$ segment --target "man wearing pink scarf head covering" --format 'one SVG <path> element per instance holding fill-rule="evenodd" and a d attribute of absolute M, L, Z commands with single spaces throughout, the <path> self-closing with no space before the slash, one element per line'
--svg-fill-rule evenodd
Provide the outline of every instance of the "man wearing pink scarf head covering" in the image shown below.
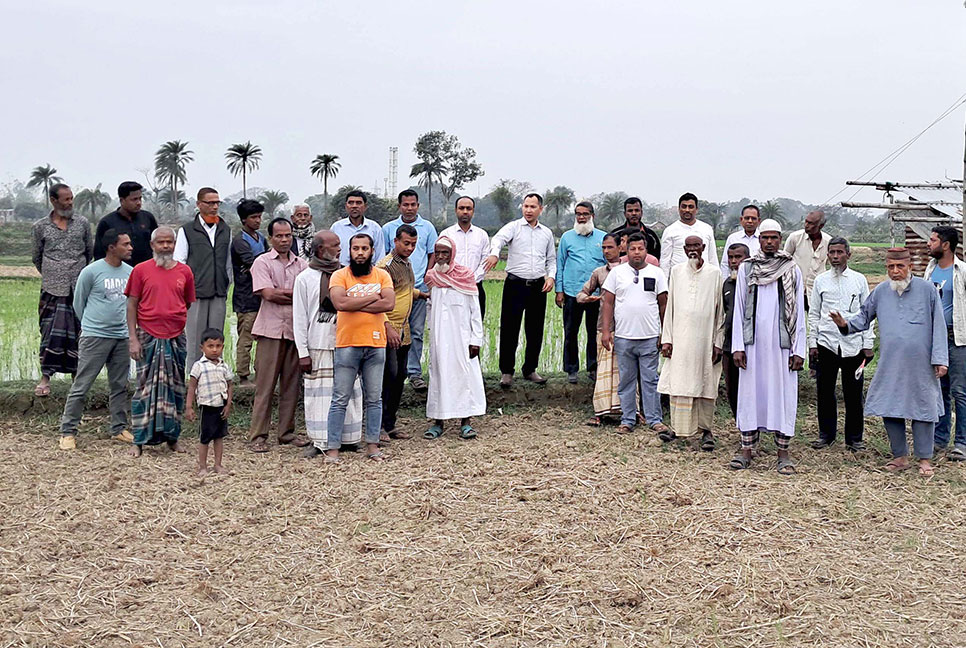
<path fill-rule="evenodd" d="M 470 424 L 470 417 L 485 414 L 486 403 L 479 357 L 483 334 L 483 327 L 477 288 L 473 271 L 455 263 L 456 250 L 454 241 L 445 235 L 438 238 L 435 244 L 435 266 L 426 272 L 425 281 L 430 290 L 430 326 L 431 332 L 429 382 L 427 398 L 427 417 L 434 421 L 423 437 L 434 440 L 443 434 L 444 419 L 460 418 L 460 438 L 472 440 L 477 434 Z"/>

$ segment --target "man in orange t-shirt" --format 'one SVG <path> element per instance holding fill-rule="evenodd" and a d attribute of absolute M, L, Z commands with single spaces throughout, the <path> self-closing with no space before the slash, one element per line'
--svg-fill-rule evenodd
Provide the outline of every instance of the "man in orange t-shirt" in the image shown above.
<path fill-rule="evenodd" d="M 395 298 L 391 276 L 387 271 L 373 266 L 373 238 L 367 234 L 359 233 L 349 239 L 350 265 L 334 272 L 329 281 L 330 299 L 338 312 L 336 328 L 333 393 L 327 424 L 327 439 L 326 462 L 338 463 L 346 409 L 357 374 L 361 374 L 365 415 L 365 439 L 367 446 L 366 457 L 379 462 L 385 458 L 378 446 L 382 411 L 381 395 L 386 352 L 385 314 L 394 308 Z"/>

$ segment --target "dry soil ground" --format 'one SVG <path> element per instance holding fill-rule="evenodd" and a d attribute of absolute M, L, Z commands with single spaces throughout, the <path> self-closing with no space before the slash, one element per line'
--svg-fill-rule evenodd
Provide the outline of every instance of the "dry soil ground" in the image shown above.
<path fill-rule="evenodd" d="M 306 461 L 288 447 L 258 457 L 243 450 L 243 430 L 234 430 L 226 455 L 234 475 L 201 480 L 191 476 L 194 457 L 151 449 L 137 462 L 124 456 L 126 449 L 88 431 L 73 454 L 57 451 L 53 419 L 6 418 L 0 427 L 0 646 L 773 646 L 961 646 L 966 644 L 966 509 L 962 468 L 941 463 L 934 479 L 880 473 L 880 456 L 847 457 L 842 449 L 817 454 L 795 440 L 800 475 L 785 478 L 774 473 L 772 455 L 740 474 L 723 468 L 736 438 L 730 432 L 714 454 L 697 453 L 679 444 L 666 448 L 642 434 L 626 437 L 581 426 L 582 411 L 549 407 L 484 417 L 477 441 L 461 442 L 451 432 L 435 443 L 420 439 L 392 443 L 386 464 L 368 463 L 357 453 L 337 467 Z M 423 422 L 409 419 L 405 424 L 417 432 Z"/>

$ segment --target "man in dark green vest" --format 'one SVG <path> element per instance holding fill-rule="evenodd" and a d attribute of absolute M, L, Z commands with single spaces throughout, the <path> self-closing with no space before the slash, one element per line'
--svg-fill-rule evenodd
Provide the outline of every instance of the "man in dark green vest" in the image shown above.
<path fill-rule="evenodd" d="M 190 305 L 186 325 L 187 367 L 191 366 L 200 356 L 200 334 L 210 327 L 224 332 L 226 312 L 226 298 L 232 274 L 230 255 L 231 235 L 230 228 L 218 214 L 222 202 L 216 189 L 204 186 L 197 194 L 198 213 L 179 230 L 174 252 L 174 259 L 189 266 L 194 276 L 197 300 Z"/>

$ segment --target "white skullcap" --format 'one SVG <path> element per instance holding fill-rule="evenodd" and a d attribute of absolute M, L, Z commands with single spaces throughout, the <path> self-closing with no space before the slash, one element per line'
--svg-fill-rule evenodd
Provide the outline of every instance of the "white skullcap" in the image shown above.
<path fill-rule="evenodd" d="M 782 228 L 780 224 L 777 220 L 773 219 L 766 219 L 760 223 L 759 228 L 759 232 L 775 232 L 782 233 Z"/>

